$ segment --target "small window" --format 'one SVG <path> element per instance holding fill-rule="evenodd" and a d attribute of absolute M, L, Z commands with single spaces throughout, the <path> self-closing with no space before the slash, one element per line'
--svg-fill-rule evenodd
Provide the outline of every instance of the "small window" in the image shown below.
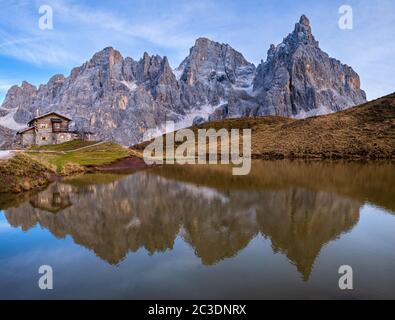
<path fill-rule="evenodd" d="M 46 138 L 48 137 L 45 136 L 41 137 L 42 142 L 43 141 L 46 141 L 48 139 Z"/>
<path fill-rule="evenodd" d="M 55 123 L 54 126 L 55 129 L 60 129 L 60 123 Z"/>
<path fill-rule="evenodd" d="M 40 128 L 42 129 L 46 129 L 47 128 L 47 124 L 42 123 L 41 125 L 40 123 Z"/>

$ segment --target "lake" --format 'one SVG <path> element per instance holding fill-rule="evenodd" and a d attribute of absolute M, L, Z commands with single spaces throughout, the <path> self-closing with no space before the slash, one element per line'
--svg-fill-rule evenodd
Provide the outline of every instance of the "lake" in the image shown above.
<path fill-rule="evenodd" d="M 254 161 L 250 176 L 232 176 L 229 166 L 167 166 L 152 168 L 126 175 L 106 174 L 90 174 L 53 183 L 44 189 L 17 195 L 0 195 L 0 299 L 267 299 L 281 298 L 286 299 L 395 299 L 395 164 L 386 162 L 361 163 L 351 162 Z M 43 264 L 53 268 L 54 290 L 40 290 L 38 269 Z M 353 290 L 340 290 L 338 283 L 341 276 L 338 271 L 343 264 L 353 268 Z"/>

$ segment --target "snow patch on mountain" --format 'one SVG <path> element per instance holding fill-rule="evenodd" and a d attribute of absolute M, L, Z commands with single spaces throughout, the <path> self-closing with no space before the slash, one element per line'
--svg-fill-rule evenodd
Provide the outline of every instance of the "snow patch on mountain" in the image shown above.
<path fill-rule="evenodd" d="M 174 74 L 178 82 L 180 80 L 182 75 L 184 71 L 184 69 L 182 68 L 178 68 L 173 70 L 173 74 Z"/>
<path fill-rule="evenodd" d="M 334 113 L 334 111 L 327 107 L 321 105 L 318 108 L 307 111 L 301 111 L 296 115 L 292 116 L 292 118 L 298 119 L 302 119 L 311 117 L 324 115 Z"/>
<path fill-rule="evenodd" d="M 176 130 L 183 128 L 191 127 L 193 124 L 193 120 L 197 117 L 201 117 L 207 120 L 210 115 L 218 108 L 222 106 L 228 102 L 222 101 L 217 105 L 213 105 L 215 106 L 208 104 L 202 105 L 192 109 L 192 110 L 179 121 L 175 123 Z"/>
<path fill-rule="evenodd" d="M 138 85 L 133 81 L 119 81 L 123 84 L 131 91 L 135 91 L 138 87 Z"/>
<path fill-rule="evenodd" d="M 18 109 L 19 108 L 14 108 L 16 109 L 11 109 L 9 113 L 3 117 L 0 117 L 0 126 L 6 127 L 6 128 L 17 131 L 25 127 L 23 124 L 20 124 L 18 123 L 14 120 L 14 116 Z"/>
<path fill-rule="evenodd" d="M 165 134 L 193 126 L 193 120 L 197 117 L 202 117 L 207 121 L 210 115 L 218 108 L 226 104 L 228 102 L 222 101 L 218 105 L 214 105 L 207 104 L 196 107 L 189 111 L 186 115 L 182 116 L 173 112 L 171 115 L 172 118 L 178 118 L 179 120 L 174 122 L 170 121 L 163 123 L 155 128 L 150 129 L 148 135 L 144 137 L 143 141 L 147 141 Z"/>

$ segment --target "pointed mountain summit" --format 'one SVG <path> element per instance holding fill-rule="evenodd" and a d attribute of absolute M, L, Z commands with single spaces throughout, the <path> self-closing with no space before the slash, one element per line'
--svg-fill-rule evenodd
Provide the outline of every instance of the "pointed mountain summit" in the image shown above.
<path fill-rule="evenodd" d="M 15 85 L 10 88 L 7 93 L 4 101 L 2 105 L 2 107 L 8 109 L 12 109 L 22 107 L 30 102 L 31 99 L 35 96 L 37 89 L 34 85 L 31 84 L 26 81 L 23 81 L 21 85 L 22 86 Z"/>
<path fill-rule="evenodd" d="M 267 61 L 259 65 L 254 83 L 254 91 L 259 104 L 257 115 L 269 114 L 298 117 L 303 117 L 334 112 L 366 102 L 366 93 L 361 90 L 359 76 L 352 68 L 329 56 L 319 48 L 319 43 L 315 39 L 312 33 L 310 23 L 306 16 L 302 15 L 293 32 L 286 37 L 281 44 L 269 48 Z"/>
<path fill-rule="evenodd" d="M 199 38 L 191 49 L 189 55 L 181 64 L 177 70 L 181 73 L 181 80 L 192 86 L 199 82 L 203 83 L 214 82 L 228 82 L 234 84 L 242 82 L 242 76 L 254 75 L 255 66 L 247 61 L 242 54 L 235 50 L 227 44 L 223 44 L 204 38 Z"/>
<path fill-rule="evenodd" d="M 245 109 L 249 108 L 251 103 L 245 100 L 252 99 L 245 92 L 251 88 L 255 73 L 255 66 L 246 60 L 242 54 L 234 49 L 228 44 L 219 43 L 206 38 L 199 38 L 190 50 L 190 54 L 175 71 L 180 83 L 181 91 L 182 101 L 186 108 L 191 107 L 192 113 L 196 115 L 194 123 L 223 118 L 231 116 L 236 117 L 246 114 Z M 192 125 L 189 120 L 188 125 Z"/>
<path fill-rule="evenodd" d="M 301 44 L 317 46 L 317 48 L 319 44 L 315 39 L 312 33 L 312 29 L 311 28 L 309 19 L 304 15 L 302 15 L 299 21 L 299 23 L 296 23 L 294 31 L 283 41 L 296 45 Z"/>

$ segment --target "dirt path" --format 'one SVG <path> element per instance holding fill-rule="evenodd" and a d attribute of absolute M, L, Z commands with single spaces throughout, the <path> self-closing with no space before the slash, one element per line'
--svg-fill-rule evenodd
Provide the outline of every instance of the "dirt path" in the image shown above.
<path fill-rule="evenodd" d="M 29 150 L 26 152 L 31 153 L 41 153 L 60 154 L 65 154 L 74 152 L 87 149 L 100 145 L 107 143 L 107 141 L 100 141 L 100 142 L 90 145 L 82 147 L 75 149 L 63 151 L 64 150 Z"/>
<path fill-rule="evenodd" d="M 78 148 L 76 149 L 64 151 L 66 153 L 67 153 L 83 150 L 87 149 L 100 145 L 107 143 L 109 141 L 100 141 L 100 142 L 90 145 L 83 147 Z"/>

